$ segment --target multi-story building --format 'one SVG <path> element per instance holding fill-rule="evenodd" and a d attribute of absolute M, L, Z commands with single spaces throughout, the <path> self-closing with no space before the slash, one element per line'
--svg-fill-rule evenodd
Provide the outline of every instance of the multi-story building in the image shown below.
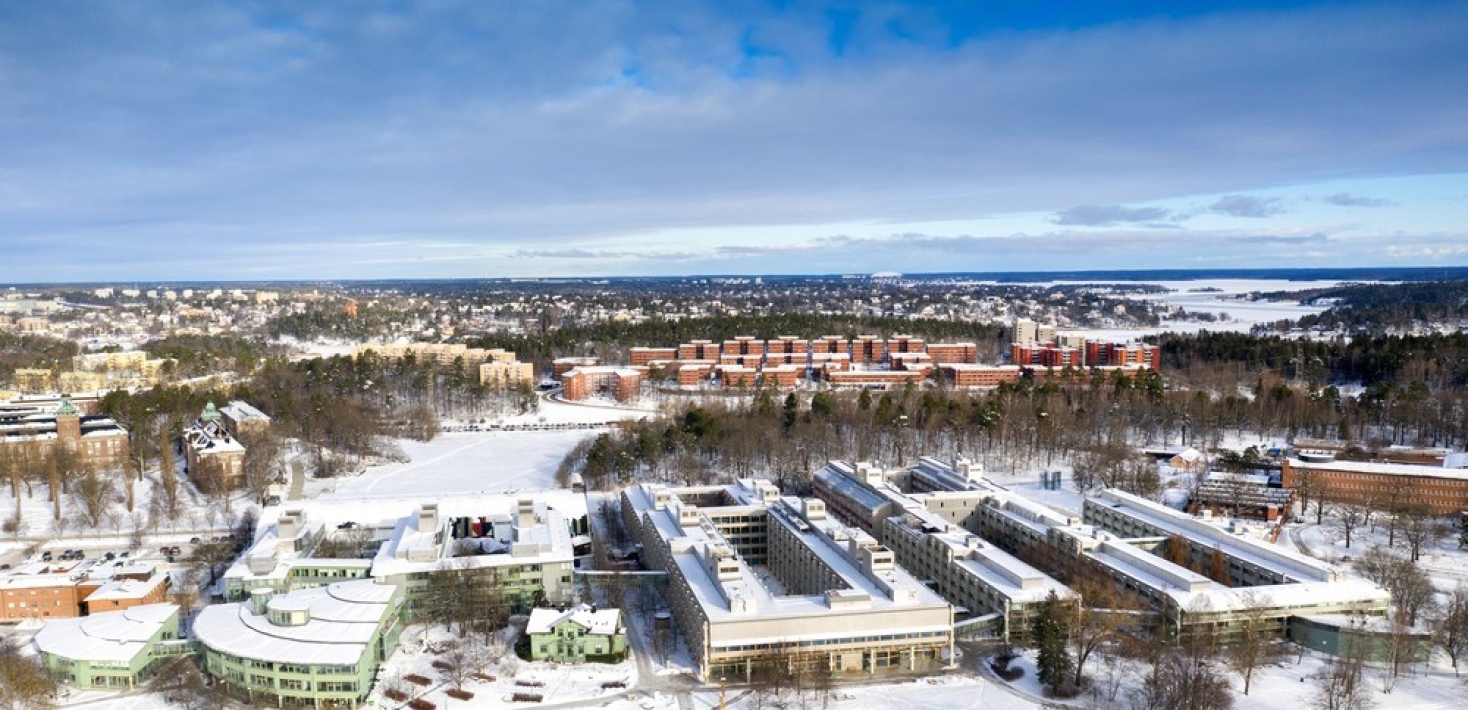
<path fill-rule="evenodd" d="M 213 403 L 209 402 L 197 420 L 182 435 L 186 471 L 203 493 L 220 493 L 244 488 L 244 460 L 247 448 L 226 428 L 221 414 Z"/>
<path fill-rule="evenodd" d="M 645 483 L 622 492 L 623 517 L 643 547 L 645 563 L 668 572 L 670 608 L 702 678 L 748 678 L 772 662 L 786 672 L 808 672 L 827 678 L 921 671 L 939 667 L 952 657 L 952 607 L 895 564 L 892 553 L 867 534 L 828 518 L 822 500 L 786 498 L 768 481 L 750 480 L 730 485 L 674 489 Z"/>
<path fill-rule="evenodd" d="M 169 577 L 150 565 L 140 564 L 118 566 L 88 561 L 32 562 L 0 575 L 0 621 L 42 620 L 83 616 L 93 613 L 119 610 L 165 601 L 169 588 Z"/>
<path fill-rule="evenodd" d="M 567 372 L 560 377 L 564 387 L 562 395 L 567 400 L 581 400 L 595 393 L 606 393 L 611 395 L 618 401 L 628 401 L 636 398 L 645 372 L 638 368 L 607 366 L 581 366 Z"/>
<path fill-rule="evenodd" d="M 516 361 L 507 362 L 499 361 L 490 361 L 479 365 L 479 375 L 480 383 L 489 387 L 500 389 L 509 388 L 525 384 L 533 384 L 535 379 L 534 367 L 532 363 Z"/>
<path fill-rule="evenodd" d="M 962 343 L 928 343 L 925 350 L 931 357 L 934 363 L 939 365 L 954 364 L 972 364 L 977 362 L 977 346 L 971 342 Z"/>
<path fill-rule="evenodd" d="M 205 671 L 237 695 L 282 706 L 359 707 L 369 693 L 380 665 L 395 648 L 402 629 L 403 590 L 397 584 L 381 584 L 372 580 L 358 580 L 278 594 L 268 589 L 255 589 L 246 601 L 207 606 L 192 623 L 193 636 L 202 649 Z"/>
<path fill-rule="evenodd" d="M 219 410 L 224 427 L 235 437 L 258 435 L 268 431 L 271 423 L 270 417 L 246 402 L 239 400 L 233 400 Z"/>
<path fill-rule="evenodd" d="M 51 621 L 36 632 L 34 643 L 44 667 L 53 678 L 81 689 L 133 690 L 154 675 L 167 659 L 193 653 L 189 641 L 180 639 L 178 605 L 163 603 L 155 603 L 82 617 Z"/>
<path fill-rule="evenodd" d="M 985 388 L 996 387 L 1001 384 L 1018 382 L 1020 375 L 1020 367 L 1016 365 L 983 365 L 968 363 L 939 364 L 939 369 L 952 386 L 963 388 Z"/>
<path fill-rule="evenodd" d="M 43 413 L 28 407 L 0 410 L 0 446 L 9 448 L 21 457 L 34 456 L 38 461 L 59 445 L 77 457 L 81 466 L 98 470 L 122 470 L 128 465 L 130 452 L 127 432 L 113 420 L 105 416 L 82 415 L 67 397 L 63 396 L 53 413 Z"/>
<path fill-rule="evenodd" d="M 332 527 L 327 521 L 310 517 L 305 509 L 286 510 L 274 523 L 263 526 L 254 542 L 224 574 L 225 598 L 234 601 L 246 600 L 254 590 L 266 589 L 279 594 L 343 581 L 370 578 L 404 587 L 406 615 L 413 618 L 431 581 L 439 575 L 463 575 L 495 588 L 518 613 L 527 613 L 538 598 L 555 605 L 570 603 L 574 597 L 572 582 L 575 554 L 572 537 L 589 533 L 584 508 L 576 506 L 576 495 L 547 493 L 535 499 L 500 496 L 451 498 L 437 503 L 424 503 L 388 521 L 365 527 L 347 519 L 347 528 Z M 341 545 L 323 546 L 324 540 L 361 539 L 367 547 L 352 550 L 350 556 L 331 556 L 323 551 L 341 553 Z"/>
<path fill-rule="evenodd" d="M 1284 488 L 1299 489 L 1307 486 L 1329 501 L 1367 506 L 1386 506 L 1394 503 L 1425 506 L 1438 515 L 1454 514 L 1468 509 L 1468 469 L 1443 466 L 1339 461 L 1327 454 L 1312 454 L 1307 452 L 1285 460 L 1280 471 Z"/>
<path fill-rule="evenodd" d="M 634 347 L 629 350 L 630 365 L 635 366 L 647 366 L 656 361 L 674 360 L 678 358 L 678 347 Z"/>

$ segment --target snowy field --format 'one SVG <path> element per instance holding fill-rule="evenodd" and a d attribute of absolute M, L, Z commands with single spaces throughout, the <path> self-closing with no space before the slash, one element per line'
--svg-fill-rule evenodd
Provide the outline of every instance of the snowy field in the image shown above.
<path fill-rule="evenodd" d="M 1296 301 L 1251 301 L 1242 297 L 1249 293 L 1282 291 L 1291 292 L 1333 287 L 1344 283 L 1337 281 L 1297 281 L 1242 279 L 1220 279 L 1193 281 L 1150 281 L 1136 283 L 1154 285 L 1170 289 L 1170 293 L 1150 294 L 1125 294 L 1126 299 L 1168 303 L 1182 308 L 1191 313 L 1227 314 L 1230 320 L 1213 322 L 1188 321 L 1167 321 L 1155 328 L 1111 329 L 1066 331 L 1104 339 L 1133 338 L 1163 333 L 1189 333 L 1204 330 L 1216 332 L 1247 332 L 1256 325 L 1321 313 L 1325 307 L 1304 305 Z M 1204 293 L 1202 289 L 1218 289 Z M 1057 285 L 1052 282 L 1040 285 Z"/>
<path fill-rule="evenodd" d="M 376 466 L 357 476 L 311 481 L 307 487 L 307 497 L 333 498 L 354 497 L 396 497 L 407 495 L 473 493 L 501 493 L 555 489 L 555 471 L 566 453 L 581 441 L 596 434 L 586 430 L 475 432 L 453 432 L 440 434 L 428 442 L 402 441 L 401 446 L 411 461 Z"/>

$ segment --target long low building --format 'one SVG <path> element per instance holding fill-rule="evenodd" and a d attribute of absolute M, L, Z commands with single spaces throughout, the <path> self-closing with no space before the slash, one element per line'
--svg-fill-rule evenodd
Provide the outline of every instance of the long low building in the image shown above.
<path fill-rule="evenodd" d="M 964 620 L 966 633 L 989 632 L 1005 640 L 1021 640 L 1028 634 L 1029 621 L 1053 592 L 1059 600 L 1076 600 L 1076 595 L 1065 585 L 970 531 L 977 529 L 975 512 L 1002 490 L 983 481 L 980 466 L 962 458 L 950 465 L 925 456 L 908 471 L 887 472 L 869 463 L 830 462 L 815 474 L 815 493 L 844 521 L 871 531 L 896 555 L 896 562 L 957 607 L 956 616 Z M 926 492 L 904 493 L 893 483 L 901 481 Z"/>
<path fill-rule="evenodd" d="M 726 486 L 678 488 L 645 483 L 625 490 L 622 499 L 624 518 L 643 547 L 645 562 L 668 573 L 670 609 L 704 679 L 751 677 L 771 663 L 829 678 L 932 670 L 943 666 L 952 656 L 953 607 L 895 564 L 893 554 L 869 535 L 828 517 L 822 500 L 783 497 L 769 481 L 749 480 Z"/>
<path fill-rule="evenodd" d="M 1395 500 L 1428 507 L 1438 515 L 1456 514 L 1468 509 L 1468 469 L 1436 465 L 1421 465 L 1398 463 L 1372 463 L 1339 461 L 1327 456 L 1322 456 L 1311 462 L 1298 457 L 1284 460 L 1281 473 L 1283 487 L 1293 489 L 1310 488 L 1332 501 L 1338 502 L 1381 506 Z"/>
<path fill-rule="evenodd" d="M 160 602 L 82 617 L 54 620 L 41 627 L 33 640 L 43 664 L 52 677 L 82 689 L 133 689 L 156 673 L 160 665 L 168 658 L 193 653 L 190 644 L 179 637 L 179 606 Z"/>

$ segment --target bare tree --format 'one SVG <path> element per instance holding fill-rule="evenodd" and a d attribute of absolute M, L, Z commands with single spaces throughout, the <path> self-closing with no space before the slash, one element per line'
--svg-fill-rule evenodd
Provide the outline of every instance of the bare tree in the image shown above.
<path fill-rule="evenodd" d="M 1155 643 L 1148 655 L 1152 661 L 1150 670 L 1139 686 L 1129 693 L 1130 706 L 1135 710 L 1229 710 L 1234 706 L 1227 680 L 1213 664 L 1210 641 L 1204 640 L 1200 643 L 1187 643 L 1177 648 L 1170 648 L 1163 643 Z"/>
<path fill-rule="evenodd" d="M 1449 658 L 1456 675 L 1458 671 L 1460 658 L 1468 653 L 1468 588 L 1460 584 L 1446 599 L 1433 621 L 1433 637 L 1436 644 L 1442 648 Z"/>
<path fill-rule="evenodd" d="M 1082 574 L 1073 576 L 1070 587 L 1081 597 L 1078 603 L 1068 606 L 1071 616 L 1067 624 L 1070 634 L 1070 641 L 1075 657 L 1073 687 L 1082 688 L 1084 666 L 1091 655 L 1104 645 L 1114 640 L 1128 617 L 1118 613 L 1127 606 L 1127 601 L 1120 593 L 1109 577 L 1101 574 Z"/>
<path fill-rule="evenodd" d="M 1328 663 L 1310 676 L 1314 681 L 1314 689 L 1309 702 L 1312 710 L 1368 710 L 1374 706 L 1374 702 L 1364 682 L 1363 675 L 1364 662 L 1358 653 L 1348 652 Z"/>
<path fill-rule="evenodd" d="M 279 439 L 270 430 L 262 432 L 244 432 L 239 438 L 241 443 L 246 449 L 242 464 L 244 487 L 256 504 L 264 505 L 269 495 L 270 488 L 281 475 L 283 454 Z"/>
<path fill-rule="evenodd" d="M 461 640 L 455 643 L 444 652 L 439 655 L 440 667 L 448 681 L 458 690 L 462 691 L 465 685 L 483 665 L 484 659 L 483 654 L 479 652 L 483 647 L 475 643 Z"/>
<path fill-rule="evenodd" d="M 92 528 L 98 527 L 115 503 L 116 491 L 116 483 L 109 477 L 99 474 L 94 470 L 88 470 L 75 481 L 74 492 L 85 522 Z"/>
<path fill-rule="evenodd" d="M 1343 504 L 1332 507 L 1331 511 L 1337 528 L 1343 536 L 1346 549 L 1351 547 L 1352 533 L 1366 523 L 1369 515 L 1367 509 L 1354 505 Z"/>
<path fill-rule="evenodd" d="M 13 637 L 4 637 L 0 642 L 0 707 L 22 710 L 37 710 L 54 707 L 53 697 L 56 690 L 56 683 L 34 657 L 23 655 Z"/>
<path fill-rule="evenodd" d="M 171 438 L 165 433 L 160 435 L 161 440 L 160 445 L 160 487 L 163 493 L 163 511 L 171 518 L 177 518 L 181 510 L 176 460 Z"/>
<path fill-rule="evenodd" d="M 1414 505 L 1404 507 L 1398 516 L 1403 540 L 1408 546 L 1410 560 L 1414 562 L 1419 560 L 1423 548 L 1432 546 L 1447 536 L 1449 532 L 1448 527 L 1433 515 L 1433 511 L 1426 506 Z"/>
<path fill-rule="evenodd" d="M 1391 554 L 1383 548 L 1377 547 L 1367 551 L 1354 562 L 1355 569 L 1364 576 L 1389 590 L 1396 606 L 1398 618 L 1409 626 L 1414 626 L 1420 613 L 1428 609 L 1433 601 L 1436 591 L 1427 575 L 1411 561 Z"/>
<path fill-rule="evenodd" d="M 1233 643 L 1226 650 L 1233 669 L 1243 678 L 1243 693 L 1249 695 L 1253 674 L 1257 668 L 1272 662 L 1281 655 L 1282 651 L 1277 641 L 1277 622 L 1269 616 L 1271 608 L 1266 597 L 1258 592 L 1247 591 L 1242 594 L 1244 606 Z"/>

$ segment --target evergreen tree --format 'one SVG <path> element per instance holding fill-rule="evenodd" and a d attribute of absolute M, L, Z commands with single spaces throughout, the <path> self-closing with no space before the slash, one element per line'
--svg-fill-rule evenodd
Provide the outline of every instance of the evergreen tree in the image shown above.
<path fill-rule="evenodd" d="M 1031 623 L 1031 635 L 1038 650 L 1037 667 L 1038 680 L 1053 695 L 1061 695 L 1070 681 L 1074 670 L 1074 665 L 1067 649 L 1068 631 L 1065 609 L 1053 590 L 1043 603 Z"/>

